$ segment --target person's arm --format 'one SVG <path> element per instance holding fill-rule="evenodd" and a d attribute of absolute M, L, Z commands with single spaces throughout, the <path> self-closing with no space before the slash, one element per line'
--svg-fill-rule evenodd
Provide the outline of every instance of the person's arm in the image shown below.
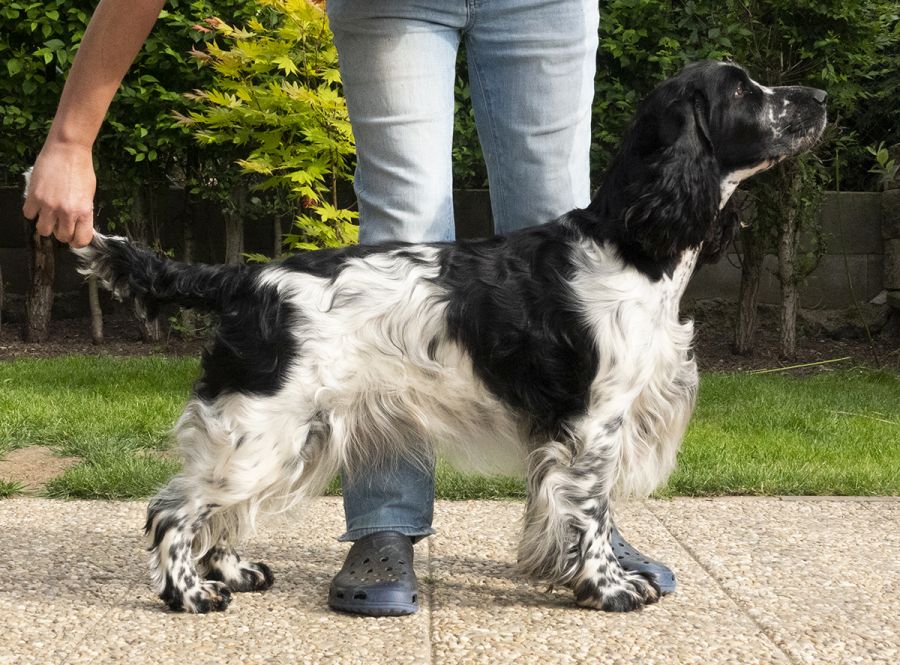
<path fill-rule="evenodd" d="M 92 147 L 110 104 L 124 76 L 150 32 L 166 0 L 101 0 L 89 23 L 67 79 L 49 134 L 35 163 L 22 213 L 29 219 L 37 219 L 37 231 L 43 235 L 55 234 L 58 240 L 79 248 L 89 243 L 93 235 L 93 201 L 96 183 L 92 160 Z"/>

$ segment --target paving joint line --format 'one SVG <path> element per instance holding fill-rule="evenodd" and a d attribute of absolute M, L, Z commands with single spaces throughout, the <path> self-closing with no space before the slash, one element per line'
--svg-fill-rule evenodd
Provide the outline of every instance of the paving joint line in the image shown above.
<path fill-rule="evenodd" d="M 428 603 L 427 607 L 428 611 L 428 632 L 429 648 L 428 652 L 430 665 L 436 664 L 436 646 L 434 638 L 434 602 L 435 588 L 433 572 L 432 542 L 433 538 L 426 538 L 427 572 L 428 576 L 426 581 Z"/>
<path fill-rule="evenodd" d="M 772 631 L 762 624 L 750 614 L 747 607 L 725 587 L 712 570 L 703 563 L 692 548 L 675 534 L 656 512 L 648 502 L 646 506 L 651 515 L 657 520 L 662 527 L 675 541 L 678 545 L 684 549 L 695 562 L 713 581 L 726 597 L 735 605 L 739 612 L 751 621 L 765 638 L 786 658 L 788 662 L 797 665 L 802 665 L 802 661 L 794 657 L 783 647 L 777 642 Z"/>
<path fill-rule="evenodd" d="M 71 659 L 75 657 L 77 649 L 102 621 L 115 609 L 129 593 L 127 585 L 110 605 L 106 611 L 84 631 L 78 641 L 74 643 L 69 651 L 69 655 L 63 660 L 63 665 L 71 664 Z"/>

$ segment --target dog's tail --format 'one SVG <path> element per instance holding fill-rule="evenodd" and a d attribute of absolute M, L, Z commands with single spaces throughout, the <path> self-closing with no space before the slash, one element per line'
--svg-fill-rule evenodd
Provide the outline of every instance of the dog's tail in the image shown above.
<path fill-rule="evenodd" d="M 187 264 L 159 256 L 133 243 L 126 238 L 95 233 L 92 242 L 87 247 L 71 250 L 77 255 L 80 274 L 97 277 L 101 285 L 111 291 L 116 298 L 123 300 L 133 299 L 137 308 L 143 310 L 149 318 L 155 318 L 160 304 L 172 303 L 191 308 L 199 308 L 214 312 L 221 311 L 225 305 L 249 289 L 254 267 L 240 264 L 216 266 Z"/>

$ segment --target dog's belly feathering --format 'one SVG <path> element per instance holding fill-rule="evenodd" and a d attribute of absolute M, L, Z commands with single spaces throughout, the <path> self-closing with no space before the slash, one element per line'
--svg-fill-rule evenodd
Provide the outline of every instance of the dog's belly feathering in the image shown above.
<path fill-rule="evenodd" d="M 447 294 L 435 281 L 440 269 L 436 258 L 437 248 L 421 247 L 415 249 L 377 254 L 348 264 L 335 279 L 325 279 L 301 272 L 274 270 L 263 279 L 278 286 L 280 292 L 299 310 L 301 322 L 293 333 L 300 350 L 282 392 L 283 399 L 311 405 L 316 417 L 323 417 L 344 467 L 363 473 L 366 466 L 398 454 L 428 464 L 436 449 L 456 466 L 482 471 L 521 473 L 523 466 L 522 432 L 514 414 L 477 378 L 470 355 L 448 336 L 445 319 Z"/>

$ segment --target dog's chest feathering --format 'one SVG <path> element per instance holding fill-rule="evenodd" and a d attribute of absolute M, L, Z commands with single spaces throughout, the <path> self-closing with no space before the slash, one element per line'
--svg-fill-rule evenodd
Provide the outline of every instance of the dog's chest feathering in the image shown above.
<path fill-rule="evenodd" d="M 582 266 L 573 282 L 577 300 L 584 304 L 585 313 L 599 349 L 600 363 L 591 391 L 589 412 L 578 426 L 584 439 L 602 438 L 614 422 L 620 430 L 614 444 L 619 463 L 615 486 L 617 494 L 648 495 L 671 471 L 685 429 L 691 414 L 698 381 L 696 365 L 690 350 L 693 337 L 693 322 L 679 320 L 679 302 L 695 267 L 700 248 L 684 251 L 671 276 L 655 281 L 622 264 L 612 249 L 591 244 L 583 245 Z"/>

